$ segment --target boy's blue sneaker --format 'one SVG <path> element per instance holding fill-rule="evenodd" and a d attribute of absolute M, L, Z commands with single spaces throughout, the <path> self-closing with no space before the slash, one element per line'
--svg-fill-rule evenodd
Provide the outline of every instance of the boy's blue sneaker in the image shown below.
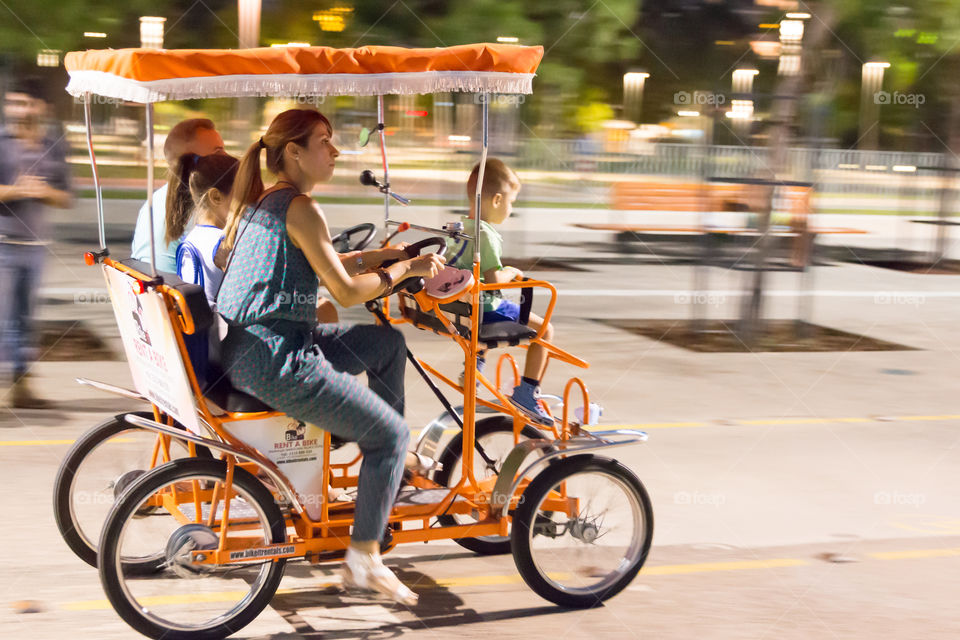
<path fill-rule="evenodd" d="M 522 380 L 520 385 L 514 388 L 513 394 L 509 399 L 512 404 L 535 423 L 544 426 L 554 426 L 554 419 L 544 410 L 539 401 L 540 391 L 539 387 Z"/>

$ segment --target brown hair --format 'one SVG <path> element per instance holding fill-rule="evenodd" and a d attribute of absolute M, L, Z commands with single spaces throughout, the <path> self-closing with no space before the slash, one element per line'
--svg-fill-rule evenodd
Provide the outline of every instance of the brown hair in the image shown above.
<path fill-rule="evenodd" d="M 275 175 L 283 170 L 283 152 L 287 144 L 292 142 L 305 147 L 316 125 L 322 123 L 332 132 L 332 127 L 328 119 L 316 110 L 308 109 L 290 109 L 277 115 L 271 123 L 264 135 L 250 146 L 240 162 L 234 192 L 235 209 L 231 213 L 227 220 L 223 245 L 227 250 L 232 249 L 239 223 L 247 207 L 257 202 L 264 191 L 260 167 L 260 149 L 266 149 L 266 165 L 268 170 Z"/>
<path fill-rule="evenodd" d="M 164 143 L 164 154 L 171 171 L 174 164 L 186 150 L 187 145 L 191 142 L 196 135 L 198 130 L 217 130 L 212 120 L 204 118 L 193 118 L 182 121 L 174 126 L 168 134 Z"/>
<path fill-rule="evenodd" d="M 497 158 L 487 158 L 484 173 L 484 181 L 481 193 L 482 198 L 486 200 L 491 198 L 498 193 L 504 194 L 508 191 L 519 189 L 521 185 L 518 177 L 515 172 L 511 169 L 501 160 Z M 468 178 L 467 185 L 467 193 L 472 203 L 476 195 L 477 182 L 479 177 L 480 163 L 478 162 L 473 168 Z"/>
<path fill-rule="evenodd" d="M 239 162 L 236 158 L 224 153 L 218 153 L 205 156 L 190 154 L 182 155 L 171 170 L 168 185 L 165 216 L 166 228 L 165 242 L 170 243 L 181 237 L 195 206 L 204 206 L 204 202 L 211 190 L 216 189 L 226 196 L 230 195 L 235 179 Z"/>

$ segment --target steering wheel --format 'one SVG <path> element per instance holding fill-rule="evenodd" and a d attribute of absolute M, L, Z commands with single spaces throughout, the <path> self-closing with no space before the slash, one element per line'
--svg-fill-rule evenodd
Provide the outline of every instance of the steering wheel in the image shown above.
<path fill-rule="evenodd" d="M 442 257 L 447 249 L 446 241 L 443 237 L 437 236 L 433 236 L 419 241 L 408 246 L 404 249 L 409 258 L 415 258 L 423 254 L 425 249 L 432 246 L 436 246 L 439 250 L 435 252 Z"/>
<path fill-rule="evenodd" d="M 340 253 L 348 253 L 354 251 L 360 251 L 366 248 L 373 240 L 377 233 L 376 226 L 372 223 L 362 223 L 349 228 L 334 236 L 331 240 L 334 250 Z M 359 236 L 365 234 L 361 239 L 356 240 L 354 236 Z"/>
<path fill-rule="evenodd" d="M 435 252 L 442 256 L 446 248 L 446 242 L 443 237 L 433 236 L 419 241 L 407 246 L 404 250 L 409 259 L 415 258 L 423 254 L 424 250 L 430 247 L 435 247 L 439 250 Z M 422 277 L 414 276 L 416 277 L 406 278 L 399 283 L 388 293 L 384 294 L 385 297 L 402 290 L 411 293 L 416 293 L 423 289 L 425 282 Z M 389 260 L 384 262 L 380 265 L 385 267 L 395 263 L 399 260 Z"/>

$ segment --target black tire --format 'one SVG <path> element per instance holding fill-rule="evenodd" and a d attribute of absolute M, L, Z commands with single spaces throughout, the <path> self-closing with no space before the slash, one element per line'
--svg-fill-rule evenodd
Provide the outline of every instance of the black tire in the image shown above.
<path fill-rule="evenodd" d="M 523 495 L 523 499 L 514 514 L 511 535 L 512 549 L 516 566 L 527 585 L 543 598 L 561 606 L 571 608 L 590 608 L 598 606 L 624 589 L 635 577 L 645 562 L 651 546 L 653 533 L 653 512 L 649 497 L 642 483 L 633 472 L 616 460 L 584 454 L 559 461 L 549 466 L 529 484 Z M 616 581 L 589 593 L 573 593 L 559 588 L 546 578 L 537 567 L 531 549 L 531 529 L 537 515 L 537 508 L 553 486 L 568 477 L 585 472 L 599 473 L 615 476 L 631 490 L 637 500 L 643 519 L 643 532 L 638 552 L 633 555 L 628 566 Z"/>
<path fill-rule="evenodd" d="M 83 460 L 102 443 L 126 431 L 141 429 L 123 420 L 126 415 L 134 415 L 148 419 L 154 419 L 153 413 L 141 411 L 119 414 L 103 421 L 86 432 L 74 442 L 61 463 L 56 476 L 53 491 L 53 507 L 56 524 L 64 540 L 70 549 L 82 560 L 93 567 L 97 567 L 97 550 L 100 531 L 90 533 L 90 538 L 84 535 L 76 519 L 72 508 L 73 486 L 77 472 L 81 467 Z M 212 458 L 208 449 L 202 446 L 197 449 L 198 456 Z M 157 570 L 162 563 L 151 565 L 147 563 L 143 567 L 144 571 Z"/>
<path fill-rule="evenodd" d="M 198 476 L 215 478 L 225 481 L 227 466 L 224 461 L 190 458 L 172 461 L 154 469 L 135 481 L 114 506 L 105 522 L 100 542 L 101 549 L 99 567 L 101 583 L 110 602 L 120 617 L 141 634 L 159 640 L 218 640 L 235 633 L 255 619 L 270 602 L 278 587 L 284 573 L 285 559 L 272 561 L 265 581 L 251 601 L 234 615 L 209 627 L 186 630 L 170 628 L 157 623 L 146 616 L 144 611 L 127 597 L 121 584 L 121 568 L 117 559 L 119 540 L 126 522 L 133 517 L 139 505 L 161 488 L 175 482 Z M 233 480 L 234 486 L 247 493 L 257 504 L 269 522 L 272 543 L 278 544 L 286 541 L 286 523 L 282 513 L 270 491 L 250 473 L 235 466 Z"/>
<path fill-rule="evenodd" d="M 511 549 L 510 537 L 486 536 L 481 538 L 458 538 L 453 541 L 467 549 L 481 555 L 499 555 L 509 553 Z M 449 486 L 450 474 L 462 457 L 463 449 L 463 435 L 462 431 L 455 435 L 445 447 L 438 460 L 444 467 L 434 475 L 434 481 L 441 486 Z M 494 433 L 513 433 L 513 422 L 510 417 L 501 415 L 478 420 L 475 426 L 475 436 L 477 440 Z M 526 423 L 521 432 L 521 438 L 534 439 L 543 437 L 544 433 Z M 454 515 L 446 514 L 438 516 L 438 522 L 443 526 L 452 526 L 460 524 Z"/>

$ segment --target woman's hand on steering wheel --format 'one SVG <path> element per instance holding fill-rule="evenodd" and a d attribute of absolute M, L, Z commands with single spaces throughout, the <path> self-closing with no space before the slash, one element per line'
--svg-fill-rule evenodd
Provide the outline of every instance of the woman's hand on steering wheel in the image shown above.
<path fill-rule="evenodd" d="M 428 279 L 437 275 L 444 266 L 445 258 L 438 254 L 434 253 L 428 253 L 428 254 L 409 259 L 410 269 L 405 277 L 422 277 Z"/>

